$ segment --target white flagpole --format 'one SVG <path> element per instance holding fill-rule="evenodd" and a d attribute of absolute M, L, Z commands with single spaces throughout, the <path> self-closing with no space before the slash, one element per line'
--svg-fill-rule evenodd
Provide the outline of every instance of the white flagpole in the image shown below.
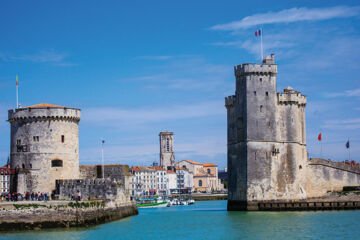
<path fill-rule="evenodd" d="M 261 33 L 260 31 L 261 43 L 261 62 L 264 58 L 263 57 L 263 46 L 262 41 L 263 29 L 262 28 L 260 29 Z"/>
<path fill-rule="evenodd" d="M 16 74 L 16 110 L 19 106 L 18 101 L 18 77 Z"/>
<path fill-rule="evenodd" d="M 349 139 L 348 137 L 349 149 L 348 147 L 349 157 L 349 161 L 351 161 L 350 156 L 350 144 Z"/>

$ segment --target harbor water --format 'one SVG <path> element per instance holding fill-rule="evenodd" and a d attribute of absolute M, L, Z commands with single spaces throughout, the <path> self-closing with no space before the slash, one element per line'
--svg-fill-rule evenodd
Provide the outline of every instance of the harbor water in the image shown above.
<path fill-rule="evenodd" d="M 174 206 L 167 208 L 155 208 L 139 209 L 139 215 L 113 222 L 89 228 L 44 230 L 27 232 L 1 233 L 0 239 L 12 239 L 59 240 L 70 239 L 74 240 L 87 239 L 189 239 L 312 239 L 359 239 L 360 233 L 359 223 L 360 219 L 360 211 L 328 211 L 306 212 L 226 212 L 226 201 L 204 201 L 188 206 Z"/>

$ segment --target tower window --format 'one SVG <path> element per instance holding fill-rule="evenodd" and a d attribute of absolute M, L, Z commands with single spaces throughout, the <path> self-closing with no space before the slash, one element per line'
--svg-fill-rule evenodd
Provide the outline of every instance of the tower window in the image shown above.
<path fill-rule="evenodd" d="M 59 159 L 55 159 L 51 161 L 51 166 L 54 167 L 62 167 L 63 165 L 63 161 Z"/>
<path fill-rule="evenodd" d="M 199 185 L 201 188 L 202 184 L 202 180 L 199 180 Z"/>
<path fill-rule="evenodd" d="M 211 171 L 208 167 L 207 172 L 209 175 L 211 172 Z"/>
<path fill-rule="evenodd" d="M 260 82 L 262 82 L 262 78 L 259 78 Z"/>
<path fill-rule="evenodd" d="M 269 96 L 268 92 L 266 92 L 266 96 Z"/>
<path fill-rule="evenodd" d="M 25 168 L 25 164 L 22 164 L 22 168 L 24 169 Z"/>
<path fill-rule="evenodd" d="M 33 136 L 33 141 L 35 142 L 39 142 L 39 136 Z"/>
<path fill-rule="evenodd" d="M 65 136 L 63 135 L 61 135 L 61 142 L 64 143 L 65 141 Z"/>
<path fill-rule="evenodd" d="M 254 91 L 254 95 L 256 96 L 256 91 Z"/>
<path fill-rule="evenodd" d="M 17 139 L 16 143 L 18 144 L 16 145 L 21 145 L 21 139 Z"/>
<path fill-rule="evenodd" d="M 263 105 L 260 105 L 260 112 L 263 112 Z"/>

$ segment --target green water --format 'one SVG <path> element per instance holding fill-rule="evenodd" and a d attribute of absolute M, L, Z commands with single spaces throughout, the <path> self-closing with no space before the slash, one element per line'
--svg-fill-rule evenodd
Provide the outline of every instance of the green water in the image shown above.
<path fill-rule="evenodd" d="M 226 201 L 206 201 L 204 202 L 198 202 L 194 205 L 188 206 L 179 206 L 167 208 L 147 209 L 139 209 L 139 215 L 91 228 L 84 228 L 68 230 L 58 230 L 30 232 L 23 232 L 7 234 L 1 234 L 0 239 L 17 239 L 56 240 L 71 239 L 75 240 L 82 239 L 144 239 L 148 240 L 163 239 L 275 239 L 279 240 L 284 239 L 360 239 L 360 211 L 333 211 L 311 212 L 226 212 Z"/>

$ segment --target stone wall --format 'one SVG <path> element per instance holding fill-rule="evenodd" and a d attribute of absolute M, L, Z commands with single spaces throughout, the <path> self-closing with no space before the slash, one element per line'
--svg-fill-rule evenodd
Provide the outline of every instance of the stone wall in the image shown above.
<path fill-rule="evenodd" d="M 59 199 L 72 200 L 73 197 L 75 197 L 80 193 L 83 200 L 110 200 L 117 201 L 123 203 L 127 203 L 131 201 L 128 189 L 125 188 L 123 181 L 119 181 L 108 179 L 74 179 L 70 180 L 57 180 L 56 182 L 57 188 L 56 193 L 59 197 Z"/>
<path fill-rule="evenodd" d="M 306 190 L 308 198 L 319 197 L 325 196 L 327 192 L 338 191 L 342 191 L 344 186 L 360 186 L 360 169 L 351 166 L 346 164 L 318 158 L 313 158 L 308 161 L 307 178 Z"/>

